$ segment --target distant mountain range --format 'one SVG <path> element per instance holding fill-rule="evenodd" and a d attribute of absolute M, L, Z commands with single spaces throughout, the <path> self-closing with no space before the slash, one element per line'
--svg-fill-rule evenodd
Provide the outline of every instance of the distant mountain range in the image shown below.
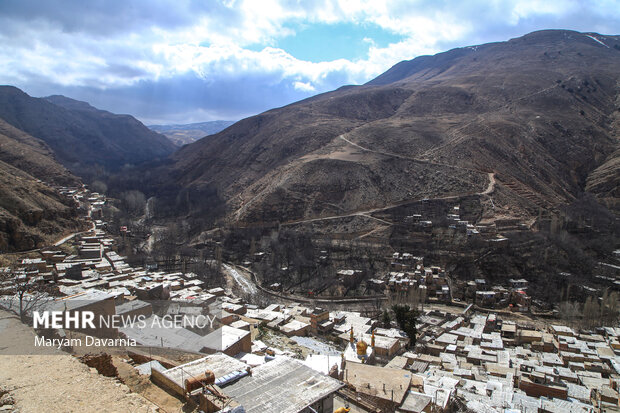
<path fill-rule="evenodd" d="M 164 136 L 152 131 L 130 115 L 118 115 L 97 109 L 84 102 L 77 101 L 63 96 L 52 96 L 45 98 L 33 98 L 17 88 L 9 86 L 0 86 L 0 118 L 16 128 L 44 141 L 53 151 L 56 157 L 65 167 L 81 176 L 92 176 L 97 167 L 110 171 L 114 171 L 127 164 L 134 164 L 165 157 L 174 151 L 175 145 Z"/>
<path fill-rule="evenodd" d="M 235 123 L 234 121 L 229 121 L 218 120 L 214 121 L 211 121 L 187 124 L 153 125 L 148 126 L 151 130 L 165 135 L 178 146 L 182 146 L 193 142 L 206 136 L 217 133 L 225 129 Z"/>

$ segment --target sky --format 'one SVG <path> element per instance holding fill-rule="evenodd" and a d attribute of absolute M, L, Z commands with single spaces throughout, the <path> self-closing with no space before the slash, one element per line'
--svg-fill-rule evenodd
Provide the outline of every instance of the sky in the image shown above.
<path fill-rule="evenodd" d="M 96 107 L 118 113 L 132 114 L 145 123 L 188 123 L 220 119 L 236 120 L 346 85 L 366 83 L 400 61 L 460 47 L 510 39 L 540 29 L 567 29 L 604 34 L 620 34 L 620 0 L 408 0 L 315 0 L 0 0 L 0 84 L 13 85 L 36 97 L 58 94 L 89 102 Z"/>

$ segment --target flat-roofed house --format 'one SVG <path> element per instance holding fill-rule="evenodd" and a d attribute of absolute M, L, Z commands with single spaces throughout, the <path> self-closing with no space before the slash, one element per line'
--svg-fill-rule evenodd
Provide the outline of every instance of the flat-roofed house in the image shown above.
<path fill-rule="evenodd" d="M 343 383 L 331 377 L 321 374 L 297 360 L 281 356 L 274 360 L 253 368 L 251 374 L 246 376 L 229 385 L 222 388 L 222 392 L 244 408 L 246 413 L 272 413 L 329 412 L 334 412 L 333 396 L 335 392 L 345 385 Z"/>
<path fill-rule="evenodd" d="M 310 324 L 306 323 L 297 320 L 293 320 L 288 323 L 280 327 L 281 332 L 289 337 L 294 336 L 306 336 L 310 328 Z"/>
<path fill-rule="evenodd" d="M 236 328 L 225 325 L 209 334 L 201 339 L 199 343 L 203 346 L 200 352 L 207 353 L 212 353 L 221 352 L 230 356 L 236 355 L 242 352 L 250 353 L 252 345 L 250 332 L 249 331 Z"/>

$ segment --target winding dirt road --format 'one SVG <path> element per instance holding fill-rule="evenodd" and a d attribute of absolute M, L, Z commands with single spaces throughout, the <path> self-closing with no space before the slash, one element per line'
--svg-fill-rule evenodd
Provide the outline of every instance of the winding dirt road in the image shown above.
<path fill-rule="evenodd" d="M 380 207 L 343 214 L 339 214 L 330 216 L 291 221 L 280 224 L 285 226 L 322 221 L 346 218 L 348 217 L 361 216 L 371 219 L 380 221 L 385 224 L 390 225 L 394 223 L 378 218 L 374 217 L 370 214 L 421 201 L 422 199 L 416 198 L 393 203 Z M 385 156 L 399 158 L 432 165 L 449 167 L 457 169 L 472 171 L 480 173 L 481 171 L 453 165 L 438 163 L 423 159 L 409 157 L 401 155 L 370 149 L 362 146 L 345 138 L 344 135 L 340 135 L 338 138 L 353 146 L 361 150 Z M 492 194 L 495 189 L 496 181 L 494 172 L 490 172 L 488 175 L 489 182 L 485 190 L 477 193 L 469 193 L 431 198 L 426 198 L 429 200 L 446 200 L 457 199 L 464 196 L 477 195 L 483 196 Z"/>

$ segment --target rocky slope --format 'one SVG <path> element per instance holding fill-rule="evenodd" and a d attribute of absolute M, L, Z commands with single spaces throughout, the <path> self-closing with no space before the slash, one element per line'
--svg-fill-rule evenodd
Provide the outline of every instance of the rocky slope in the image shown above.
<path fill-rule="evenodd" d="M 483 215 L 491 219 L 513 217 L 525 219 L 569 205 L 589 190 L 602 199 L 616 196 L 618 175 L 614 155 L 618 148 L 618 128 L 613 119 L 619 108 L 620 37 L 555 30 L 536 32 L 510 41 L 457 49 L 434 56 L 420 57 L 397 65 L 366 85 L 344 88 L 242 120 L 218 134 L 180 149 L 164 164 L 146 171 L 153 184 L 148 190 L 159 198 L 162 212 L 199 217 L 219 212 L 228 222 L 244 225 L 337 217 L 427 198 L 476 195 L 485 200 Z M 494 179 L 492 193 L 486 190 Z"/>
<path fill-rule="evenodd" d="M 595 194 L 600 202 L 618 215 L 620 215 L 620 148 L 617 148 L 612 154 L 608 156 L 603 164 L 598 167 L 588 176 L 586 184 L 586 190 L 591 193 Z M 616 101 L 615 105 L 617 109 L 611 117 L 611 124 L 610 129 L 617 139 L 620 132 L 620 107 L 620 93 L 616 97 Z"/>
<path fill-rule="evenodd" d="M 55 348 L 34 348 L 35 331 L 21 323 L 17 317 L 5 311 L 0 311 L 0 362 L 4 366 L 0 371 L 0 393 L 6 394 L 4 401 L 11 400 L 5 406 L 12 412 L 38 412 L 48 410 L 54 405 L 54 410 L 68 412 L 141 412 L 148 413 L 160 411 L 156 406 L 136 393 L 132 393 L 128 387 L 114 379 L 100 375 L 92 368 L 87 367 L 76 358 Z"/>
<path fill-rule="evenodd" d="M 65 185 L 72 186 L 81 185 L 80 180 L 69 172 L 55 160 L 53 154 L 45 143 L 13 127 L 0 119 L 0 252 L 33 249 L 60 238 L 64 232 L 77 230 L 79 226 L 75 209 L 71 202 L 54 189 L 52 185 Z"/>
<path fill-rule="evenodd" d="M 61 96 L 51 96 L 47 98 L 34 98 L 14 87 L 3 85 L 0 89 L 0 117 L 13 126 L 45 142 L 54 152 L 58 160 L 70 170 L 83 176 L 93 175 L 98 167 L 111 170 L 115 170 L 125 165 L 138 163 L 169 155 L 176 147 L 167 138 L 150 130 L 130 115 L 118 115 L 97 109 L 84 102 L 77 101 Z"/>
<path fill-rule="evenodd" d="M 12 126 L 0 118 L 0 160 L 40 180 L 55 184 L 73 186 L 80 184 L 79 179 L 73 175 L 55 159 L 53 151 L 42 141 Z"/>

